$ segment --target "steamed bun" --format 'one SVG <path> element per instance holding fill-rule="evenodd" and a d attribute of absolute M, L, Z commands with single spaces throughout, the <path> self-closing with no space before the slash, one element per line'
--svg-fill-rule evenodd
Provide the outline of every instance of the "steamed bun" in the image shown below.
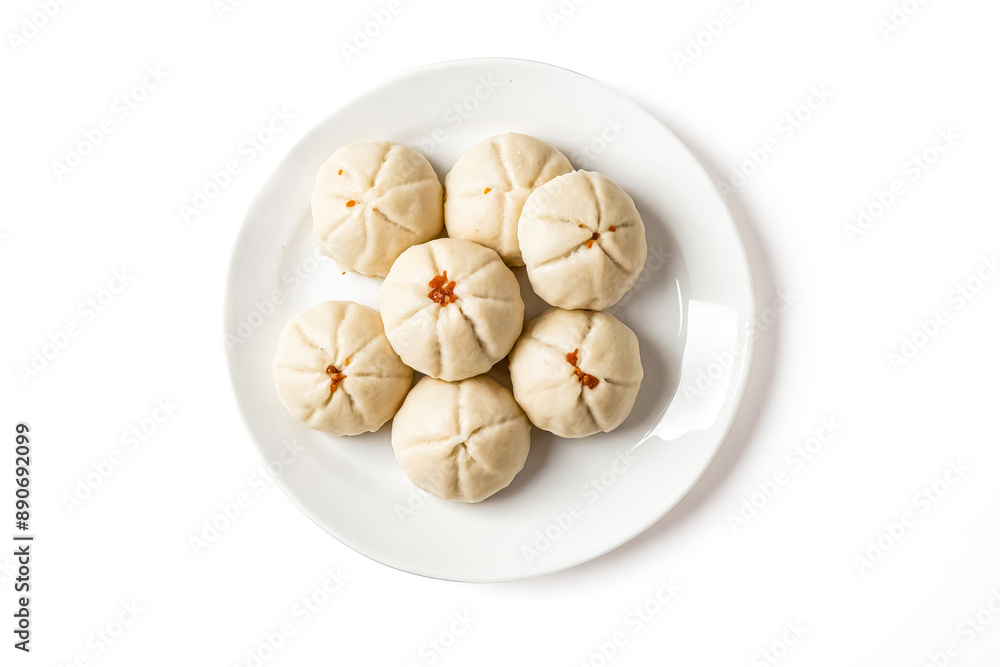
<path fill-rule="evenodd" d="M 399 257 L 381 286 L 380 309 L 389 342 L 405 363 L 425 375 L 450 381 L 460 380 L 484 373 L 509 352 L 522 328 L 524 307 L 516 277 L 495 252 L 470 241 L 446 238 L 434 240 L 407 250 Z"/>
<path fill-rule="evenodd" d="M 609 313 L 581 310 L 564 310 L 553 308 L 529 322 L 510 355 L 510 369 L 514 396 L 534 425 L 564 438 L 577 438 L 612 430 L 620 425 L 631 412 L 643 377 L 638 340 L 632 331 Z"/>
<path fill-rule="evenodd" d="M 522 208 L 527 198 L 535 189 L 558 175 L 572 171 L 572 166 L 566 157 L 554 147 L 538 139 L 518 133 L 507 133 L 488 138 L 467 150 L 459 159 L 446 177 L 445 223 L 450 237 L 471 240 L 496 251 L 508 265 L 519 266 L 524 264 L 518 242 L 517 227 Z"/>
<path fill-rule="evenodd" d="M 408 394 L 393 423 L 391 439 L 396 458 L 413 484 L 438 498 L 470 503 L 478 502 L 507 487 L 525 463 L 530 445 L 530 423 L 508 390 L 485 375 L 453 383 L 426 377 L 420 380 Z"/>
<path fill-rule="evenodd" d="M 313 307 L 290 320 L 280 335 L 272 369 L 275 386 L 280 400 L 291 415 L 314 429 L 337 435 L 353 435 L 377 430 L 395 414 L 409 390 L 412 380 L 412 372 L 392 349 L 384 333 L 382 321 L 376 310 L 351 302 L 329 301 Z"/>
<path fill-rule="evenodd" d="M 384 277 L 398 256 L 408 247 L 425 242 L 439 235 L 443 224 L 443 190 L 435 171 L 423 155 L 405 146 L 382 141 L 345 146 L 333 154 L 320 168 L 312 196 L 313 231 L 323 253 L 335 260 L 340 268 L 371 277 Z"/>
<path fill-rule="evenodd" d="M 525 203 L 518 225 L 518 239 L 530 282 L 535 292 L 549 304 L 560 308 L 602 310 L 616 303 L 635 283 L 645 264 L 647 253 L 644 224 L 631 198 L 609 178 L 596 172 L 577 171 L 557 177 L 537 189 Z"/>

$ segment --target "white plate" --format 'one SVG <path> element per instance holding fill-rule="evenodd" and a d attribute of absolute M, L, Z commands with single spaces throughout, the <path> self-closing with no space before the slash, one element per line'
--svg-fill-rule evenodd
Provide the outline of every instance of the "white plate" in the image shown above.
<path fill-rule="evenodd" d="M 711 178 L 691 153 L 663 124 L 635 103 L 587 77 L 549 65 L 508 59 L 482 59 L 442 63 L 409 71 L 354 100 L 319 125 L 292 150 L 253 202 L 233 251 L 225 312 L 229 367 L 238 404 L 263 458 L 272 463 L 278 485 L 317 524 L 348 546 L 386 565 L 421 575 L 459 581 L 511 580 L 562 570 L 604 554 L 645 530 L 677 503 L 707 468 L 731 425 L 747 381 L 753 342 L 753 296 L 747 258 L 734 222 Z M 312 305 L 329 299 L 352 300 L 377 308 L 379 281 L 342 273 L 320 256 L 311 236 L 310 194 L 319 164 L 343 144 L 388 139 L 422 150 L 442 178 L 465 149 L 484 138 L 505 131 L 524 132 L 556 145 L 580 168 L 601 171 L 617 181 L 634 199 L 647 227 L 650 260 L 636 287 L 611 311 L 638 334 L 645 375 L 633 413 L 617 431 L 580 440 L 563 440 L 534 428 L 528 463 L 509 488 L 478 505 L 464 505 L 426 497 L 410 484 L 392 456 L 388 425 L 375 434 L 339 439 L 305 428 L 286 414 L 273 388 L 270 368 L 278 334 L 288 319 Z M 545 310 L 518 269 L 529 318 Z M 492 373 L 502 379 L 507 367 L 503 360 Z"/>

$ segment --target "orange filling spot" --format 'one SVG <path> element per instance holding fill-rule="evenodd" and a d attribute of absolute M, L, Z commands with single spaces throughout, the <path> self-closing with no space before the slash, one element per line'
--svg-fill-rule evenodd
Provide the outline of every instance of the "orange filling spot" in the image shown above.
<path fill-rule="evenodd" d="M 354 200 L 349 200 L 346 204 L 346 205 L 348 208 L 353 207 L 356 205 L 356 201 Z"/>
<path fill-rule="evenodd" d="M 582 229 L 585 228 L 585 225 L 581 223 L 577 226 Z"/>
<path fill-rule="evenodd" d="M 343 175 L 343 169 L 341 169 L 338 171 L 338 175 Z"/>
<path fill-rule="evenodd" d="M 336 392 L 340 383 L 347 377 L 333 365 L 329 365 L 326 370 L 326 374 L 331 378 L 330 390 L 331 394 Z"/>
<path fill-rule="evenodd" d="M 574 373 L 576 376 L 584 386 L 590 389 L 594 389 L 599 383 L 599 379 L 596 377 L 585 373 L 578 367 L 578 349 L 566 355 L 566 359 L 574 368 Z"/>
<path fill-rule="evenodd" d="M 428 286 L 432 288 L 427 297 L 443 307 L 455 302 L 457 298 L 453 291 L 457 283 L 454 281 L 448 281 L 446 269 L 442 274 L 433 278 L 429 281 Z"/>
<path fill-rule="evenodd" d="M 594 232 L 591 237 L 587 242 L 587 248 L 589 249 L 593 247 L 594 243 L 599 237 L 599 233 L 595 232 Z"/>
<path fill-rule="evenodd" d="M 489 194 L 487 193 L 491 192 L 491 188 L 486 187 L 484 191 L 484 194 Z"/>
<path fill-rule="evenodd" d="M 590 389 L 594 389 L 599 383 L 599 379 L 594 376 L 587 374 L 583 373 L 580 369 L 576 368 L 575 372 L 577 376 L 580 380 L 583 385 Z"/>
<path fill-rule="evenodd" d="M 612 225 L 609 227 L 609 231 L 612 232 L 616 231 L 616 226 Z"/>

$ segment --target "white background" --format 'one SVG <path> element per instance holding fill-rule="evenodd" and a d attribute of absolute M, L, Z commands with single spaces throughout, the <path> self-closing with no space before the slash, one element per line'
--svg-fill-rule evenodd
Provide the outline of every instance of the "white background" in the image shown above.
<path fill-rule="evenodd" d="M 12 557 L 2 548 L 3 664 L 239 665 L 287 620 L 295 632 L 263 665 L 765 664 L 802 665 L 927 665 L 994 665 L 1000 657 L 1000 456 L 997 449 L 1000 282 L 984 266 L 1000 249 L 996 207 L 1000 56 L 996 32 L 1000 6 L 986 0 L 909 2 L 897 30 L 887 30 L 893 2 L 763 0 L 672 3 L 597 0 L 564 6 L 565 20 L 554 21 L 558 3 L 404 0 L 389 24 L 348 60 L 341 47 L 389 2 L 247 1 L 227 12 L 208 0 L 156 4 L 101 0 L 59 5 L 51 19 L 35 17 L 44 3 L 15 0 L 3 9 L 0 237 L 4 449 L 0 495 L 5 536 L 12 506 L 14 424 L 28 421 L 33 432 L 33 650 L 29 656 L 12 649 Z M 783 290 L 794 304 L 761 334 L 746 398 L 732 432 L 705 477 L 669 515 L 633 542 L 601 559 L 558 575 L 504 585 L 470 585 L 423 579 L 370 562 L 321 532 L 277 488 L 248 482 L 260 463 L 235 408 L 225 367 L 221 312 L 229 252 L 249 201 L 289 147 L 328 113 L 389 75 L 436 60 L 505 55 L 545 61 L 587 74 L 631 96 L 661 118 L 692 148 L 719 183 L 740 185 L 727 195 L 749 252 L 761 311 Z M 251 502 L 209 548 L 196 555 L 188 540 L 242 492 Z M 202 213 L 186 221 L 179 210 L 231 158 L 243 167 Z M 116 449 L 124 459 L 87 499 L 69 509 L 63 499 Z M 71 322 L 81 329 L 36 376 L 23 378 L 19 368 Z M 347 582 L 303 623 L 292 607 L 338 569 Z M 121 436 L 151 416 L 159 398 L 180 407 L 132 452 Z M 266 125 L 276 107 L 295 119 L 250 160 L 239 145 Z M 67 175 L 53 168 L 107 117 L 113 130 Z M 825 418 L 843 426 L 801 469 L 786 457 L 818 432 Z M 897 178 L 905 189 L 861 235 L 847 229 Z M 166 75 L 124 119 L 115 100 L 143 82 L 146 67 L 160 68 Z M 742 503 L 782 471 L 788 478 L 744 525 L 733 526 Z M 662 578 L 681 589 L 639 625 L 626 615 L 655 596 Z M 958 138 L 924 171 L 912 162 L 948 127 Z M 91 317 L 87 305 L 123 269 L 129 284 Z M 98 638 L 131 602 L 142 610 L 109 646 Z M 933 502 L 917 498 L 953 465 L 966 471 L 938 485 Z M 823 85 L 832 96 L 812 111 L 799 109 Z M 626 640 L 609 660 L 599 650 L 617 631 Z M 462 613 L 475 620 L 452 643 L 449 628 Z M 766 146 L 777 147 L 759 168 L 746 161 Z M 791 134 L 781 120 L 798 109 L 804 120 Z M 703 32 L 691 63 L 676 59 Z M 904 337 L 920 346 L 903 363 Z M 913 525 L 887 533 L 909 511 Z M 438 639 L 451 646 L 440 655 L 427 642 Z"/>

